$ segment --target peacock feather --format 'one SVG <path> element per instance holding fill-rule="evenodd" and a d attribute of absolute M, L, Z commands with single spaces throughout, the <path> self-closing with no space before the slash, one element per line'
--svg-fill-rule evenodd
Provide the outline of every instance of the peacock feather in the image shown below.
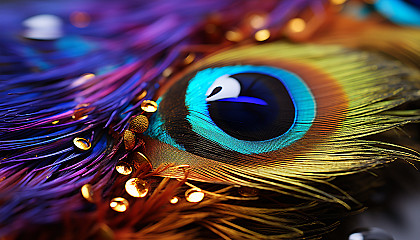
<path fill-rule="evenodd" d="M 417 100 L 419 96 L 418 84 L 419 72 L 373 54 L 347 49 L 339 46 L 297 45 L 285 43 L 274 43 L 261 46 L 248 46 L 223 52 L 209 57 L 186 70 L 158 101 L 159 107 L 146 134 L 146 154 L 155 166 L 172 163 L 177 165 L 188 164 L 191 168 L 190 179 L 208 182 L 240 185 L 270 190 L 302 197 L 312 197 L 327 201 L 344 202 L 337 197 L 314 187 L 313 183 L 328 185 L 328 178 L 365 171 L 396 159 L 419 160 L 418 154 L 411 150 L 378 141 L 370 141 L 362 138 L 420 120 L 417 114 L 396 115 L 389 111 L 409 101 Z M 168 171 L 161 175 L 175 177 L 177 173 Z"/>

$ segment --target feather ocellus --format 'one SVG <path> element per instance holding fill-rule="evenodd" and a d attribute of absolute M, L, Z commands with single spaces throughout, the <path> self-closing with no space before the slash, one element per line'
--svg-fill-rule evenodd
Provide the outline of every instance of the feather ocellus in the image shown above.
<path fill-rule="evenodd" d="M 328 182 L 333 177 L 366 171 L 397 159 L 416 161 L 420 159 L 416 152 L 402 147 L 383 142 L 366 140 L 364 137 L 386 131 L 420 119 L 417 114 L 395 115 L 389 111 L 405 103 L 419 99 L 419 90 L 415 83 L 420 79 L 419 71 L 376 54 L 344 48 L 340 46 L 318 45 L 297 45 L 285 43 L 274 43 L 261 46 L 248 46 L 223 52 L 210 56 L 188 69 L 168 91 L 160 97 L 159 103 L 163 106 L 168 103 L 172 108 L 170 112 L 164 106 L 158 110 L 152 121 L 146 137 L 146 154 L 156 166 L 171 163 L 178 165 L 187 164 L 191 167 L 190 179 L 205 182 L 231 184 L 253 187 L 305 198 L 336 202 L 348 207 L 346 201 L 329 192 L 341 191 Z M 248 66 L 267 66 L 288 71 L 298 76 L 310 90 L 316 105 L 315 118 L 311 121 L 294 123 L 297 125 L 310 125 L 309 129 L 300 137 L 288 143 L 275 142 L 270 151 L 260 153 L 246 154 L 236 151 L 236 146 L 229 146 L 229 142 L 220 143 L 217 132 L 208 131 L 208 135 L 204 134 L 207 127 L 202 125 L 198 133 L 178 116 L 173 118 L 167 116 L 182 115 L 177 109 L 186 109 L 186 118 L 202 117 L 189 111 L 196 108 L 179 98 L 183 88 L 201 71 L 211 68 L 216 70 L 227 66 L 235 66 L 250 71 Z M 305 113 L 305 101 L 311 101 L 303 97 L 294 101 L 303 102 L 297 110 Z M 163 176 L 179 177 L 179 172 L 166 171 Z M 264 145 L 264 141 L 248 141 L 243 144 Z M 172 138 L 169 133 L 183 133 L 183 137 Z M 190 140 L 197 134 L 204 142 Z M 215 125 L 210 118 L 203 117 L 208 124 Z M 165 122 L 164 119 L 179 119 L 172 122 Z M 224 144 L 225 151 L 218 150 L 219 146 Z M 190 137 L 188 133 L 188 129 L 193 129 Z M 206 81 L 214 81 L 210 76 Z M 170 89 L 175 88 L 176 92 Z"/>

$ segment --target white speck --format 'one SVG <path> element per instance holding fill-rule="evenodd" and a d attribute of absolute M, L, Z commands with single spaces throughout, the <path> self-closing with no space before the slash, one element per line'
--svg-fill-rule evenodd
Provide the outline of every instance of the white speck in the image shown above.
<path fill-rule="evenodd" d="M 363 240 L 364 238 L 362 234 L 363 233 L 354 233 L 350 235 L 348 239 L 349 240 Z"/>
<path fill-rule="evenodd" d="M 38 15 L 31 17 L 27 19 L 23 22 L 23 26 L 27 28 L 23 33 L 24 37 L 33 39 L 44 40 L 53 40 L 59 38 L 63 35 L 62 28 L 63 23 L 61 19 L 55 15 L 45 14 L 41 14 L 43 15 Z"/>

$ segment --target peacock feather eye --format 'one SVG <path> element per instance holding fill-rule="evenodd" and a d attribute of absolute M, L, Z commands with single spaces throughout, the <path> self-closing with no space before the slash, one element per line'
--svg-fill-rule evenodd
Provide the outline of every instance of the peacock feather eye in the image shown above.
<path fill-rule="evenodd" d="M 158 100 L 159 110 L 150 118 L 150 125 L 145 134 L 146 154 L 155 166 L 171 163 L 180 165 L 186 164 L 191 167 L 190 178 L 195 180 L 247 186 L 272 190 L 297 196 L 315 196 L 324 200 L 344 203 L 339 199 L 312 186 L 314 182 L 328 184 L 326 179 L 335 176 L 369 169 L 407 154 L 414 158 L 415 154 L 399 151 L 386 151 L 386 144 L 360 139 L 364 136 L 371 135 L 391 129 L 418 118 L 414 116 L 406 117 L 391 115 L 387 111 L 415 98 L 417 90 L 415 83 L 416 73 L 393 62 L 376 55 L 335 46 L 299 45 L 277 43 L 230 50 L 208 57 L 190 68 L 183 75 L 176 78 L 174 82 Z M 179 173 L 169 170 L 162 175 L 178 178 Z"/>
<path fill-rule="evenodd" d="M 148 135 L 168 144 L 175 143 L 174 145 L 180 149 L 205 157 L 209 154 L 204 146 L 210 146 L 219 152 L 230 151 L 245 154 L 255 154 L 277 150 L 291 144 L 303 136 L 310 127 L 315 115 L 315 101 L 308 87 L 297 75 L 283 69 L 266 66 L 239 65 L 211 68 L 207 68 L 196 72 L 192 78 L 184 78 L 176 83 L 167 93 L 158 100 L 159 106 L 159 112 L 154 117 Z"/>

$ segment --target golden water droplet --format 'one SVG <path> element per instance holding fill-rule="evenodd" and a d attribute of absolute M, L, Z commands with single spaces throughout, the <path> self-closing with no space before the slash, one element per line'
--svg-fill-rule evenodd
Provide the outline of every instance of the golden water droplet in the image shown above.
<path fill-rule="evenodd" d="M 331 3 L 336 5 L 340 5 L 345 3 L 347 0 L 330 0 Z"/>
<path fill-rule="evenodd" d="M 185 193 L 186 200 L 189 202 L 195 203 L 199 202 L 203 200 L 205 195 L 201 190 L 202 189 L 196 188 L 192 188 L 188 190 Z"/>
<path fill-rule="evenodd" d="M 147 93 L 146 89 L 145 91 L 144 89 L 135 99 L 135 101 L 139 101 L 145 97 L 146 97 Z"/>
<path fill-rule="evenodd" d="M 133 163 L 135 164 L 135 168 L 138 169 L 139 167 L 143 167 L 147 166 L 148 169 L 146 170 L 150 170 L 153 169 L 152 163 L 150 161 L 145 155 L 139 152 L 135 152 L 133 159 Z"/>
<path fill-rule="evenodd" d="M 89 79 L 95 77 L 95 74 L 91 73 L 86 73 L 81 76 L 82 77 L 86 79 Z M 87 105 L 89 105 L 88 103 Z"/>
<path fill-rule="evenodd" d="M 131 120 L 130 125 L 130 130 L 137 133 L 142 133 L 146 131 L 149 125 L 149 122 L 147 117 L 143 115 L 138 115 Z"/>
<path fill-rule="evenodd" d="M 151 113 L 156 112 L 158 107 L 157 103 L 151 100 L 144 100 L 141 104 L 141 109 L 146 112 Z"/>
<path fill-rule="evenodd" d="M 57 121 L 53 121 L 52 124 L 54 125 L 60 122 L 58 121 L 60 120 L 55 120 Z"/>
<path fill-rule="evenodd" d="M 271 35 L 270 31 L 266 29 L 264 29 L 257 31 L 255 34 L 255 39 L 258 41 L 263 41 L 267 40 L 270 36 Z"/>
<path fill-rule="evenodd" d="M 82 138 L 74 138 L 73 142 L 76 147 L 81 150 L 89 150 L 91 148 L 91 144 L 89 140 Z"/>
<path fill-rule="evenodd" d="M 243 38 L 243 34 L 238 31 L 227 31 L 225 35 L 226 39 L 233 42 L 238 42 L 242 40 Z"/>
<path fill-rule="evenodd" d="M 185 59 L 184 60 L 184 64 L 188 65 L 188 64 L 192 63 L 195 59 L 196 55 L 193 53 L 189 53 Z"/>
<path fill-rule="evenodd" d="M 259 29 L 263 27 L 267 24 L 267 16 L 258 14 L 255 14 L 250 17 L 250 25 L 255 29 Z"/>
<path fill-rule="evenodd" d="M 254 188 L 242 186 L 242 187 L 239 188 L 238 191 L 239 194 L 245 197 L 254 197 L 258 195 L 259 191 L 259 190 Z"/>
<path fill-rule="evenodd" d="M 127 151 L 132 150 L 135 146 L 136 139 L 135 135 L 132 131 L 128 130 L 125 130 L 124 133 L 123 137 L 124 141 L 125 148 Z"/>
<path fill-rule="evenodd" d="M 121 174 L 124 175 L 128 175 L 132 173 L 132 168 L 128 163 L 124 162 L 120 162 L 120 164 L 119 162 L 117 166 L 116 164 L 116 171 Z"/>
<path fill-rule="evenodd" d="M 167 68 L 162 72 L 162 76 L 165 77 L 169 77 L 173 72 L 172 68 L 169 67 Z"/>
<path fill-rule="evenodd" d="M 73 115 L 72 114 L 72 119 L 79 120 L 83 120 L 87 118 L 89 116 L 87 115 L 81 115 L 77 113 Z"/>
<path fill-rule="evenodd" d="M 91 104 L 87 103 L 80 103 L 82 104 L 78 104 L 76 107 L 77 109 L 81 108 L 85 108 L 89 106 Z M 89 73 L 82 76 L 92 76 L 93 78 L 94 74 Z"/>
<path fill-rule="evenodd" d="M 91 73 L 87 73 L 82 75 L 74 81 L 73 82 L 71 85 L 74 86 L 79 86 L 88 82 L 89 80 L 90 79 L 95 77 L 95 74 Z"/>
<path fill-rule="evenodd" d="M 175 196 L 170 200 L 171 205 L 172 204 L 175 204 L 179 202 L 179 198 Z"/>
<path fill-rule="evenodd" d="M 92 185 L 90 184 L 87 184 L 83 185 L 81 189 L 81 193 L 84 198 L 90 202 L 93 202 L 93 194 Z"/>
<path fill-rule="evenodd" d="M 146 196 L 149 190 L 149 189 L 146 182 L 140 179 L 136 178 L 132 178 L 128 180 L 125 185 L 125 189 L 128 194 L 134 197 L 139 197 L 141 198 Z"/>
<path fill-rule="evenodd" d="M 76 106 L 76 110 L 74 110 L 72 117 L 72 119 L 77 120 L 82 120 L 87 118 L 89 116 L 86 114 L 94 109 L 93 107 L 88 108 L 89 104 L 87 103 L 83 103 L 85 104 L 80 104 Z"/>
<path fill-rule="evenodd" d="M 115 197 L 117 198 L 113 198 L 110 203 L 110 207 L 115 211 L 119 212 L 123 212 L 127 210 L 129 206 L 129 202 L 125 199 L 121 197 Z"/>
<path fill-rule="evenodd" d="M 290 30 L 290 31 L 298 33 L 299 32 L 303 32 L 306 27 L 306 23 L 303 19 L 299 18 L 295 18 L 290 20 L 287 26 Z"/>

